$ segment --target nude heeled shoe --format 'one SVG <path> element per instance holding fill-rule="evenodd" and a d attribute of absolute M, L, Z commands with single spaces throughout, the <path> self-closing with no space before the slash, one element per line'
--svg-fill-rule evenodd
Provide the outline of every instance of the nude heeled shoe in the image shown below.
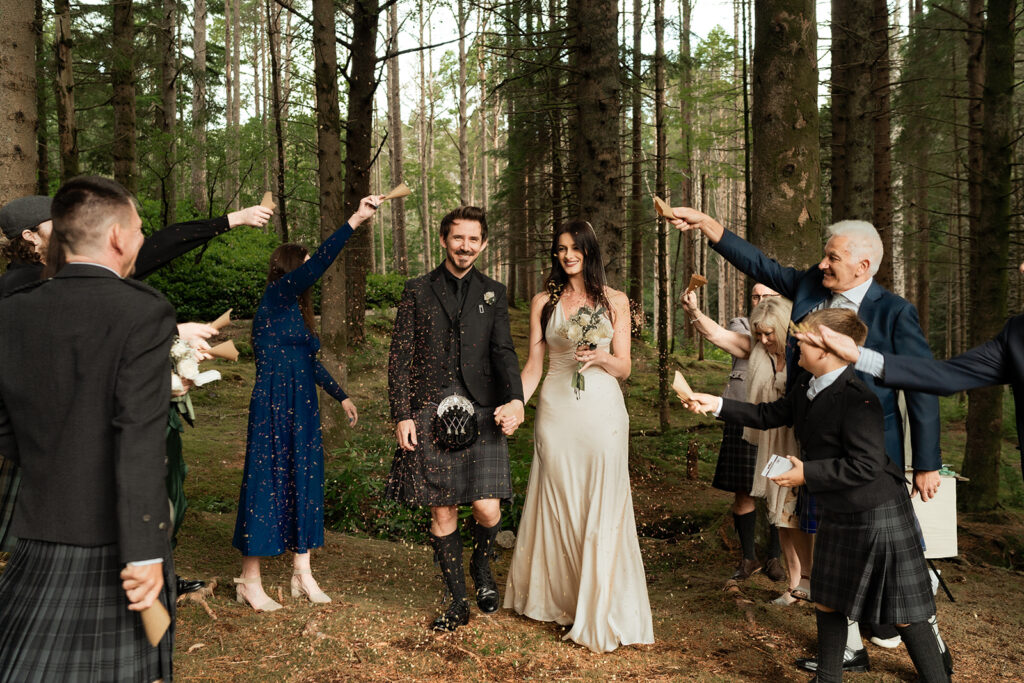
<path fill-rule="evenodd" d="M 268 597 L 266 601 L 258 605 L 252 604 L 243 594 L 242 585 L 258 584 L 262 582 L 260 577 L 238 577 L 233 579 L 236 586 L 236 599 L 238 603 L 244 604 L 248 604 L 257 612 L 271 612 L 283 608 L 281 604 Z"/>
<path fill-rule="evenodd" d="M 294 570 L 291 580 L 291 598 L 297 598 L 304 595 L 308 598 L 310 602 L 318 604 L 324 604 L 332 602 L 332 599 L 322 591 L 310 592 L 303 586 L 300 580 L 300 576 L 306 574 L 312 574 L 310 569 Z"/>

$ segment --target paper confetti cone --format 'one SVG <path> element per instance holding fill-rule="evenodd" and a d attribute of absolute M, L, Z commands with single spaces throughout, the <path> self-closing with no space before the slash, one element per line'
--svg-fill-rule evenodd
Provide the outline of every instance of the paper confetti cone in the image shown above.
<path fill-rule="evenodd" d="M 273 210 L 277 207 L 273 200 L 273 196 L 271 191 L 266 191 L 260 204 L 260 206 Z"/>
<path fill-rule="evenodd" d="M 151 606 L 140 613 L 147 639 L 153 647 L 157 646 L 170 625 L 171 621 L 168 611 L 161 602 L 154 602 Z"/>
<path fill-rule="evenodd" d="M 231 361 L 235 361 L 238 359 L 239 353 L 232 340 L 228 340 L 211 348 L 208 352 L 212 357 Z"/>
<path fill-rule="evenodd" d="M 383 197 L 383 200 L 395 199 L 404 197 L 410 195 L 411 191 L 406 184 L 402 182 Z"/>
<path fill-rule="evenodd" d="M 679 371 L 676 370 L 672 386 L 673 388 L 681 399 L 688 402 L 694 398 L 694 394 L 685 379 Z"/>
<path fill-rule="evenodd" d="M 689 283 L 684 293 L 684 295 L 696 290 L 706 285 L 708 282 L 707 278 L 699 274 L 692 274 Z"/>
<path fill-rule="evenodd" d="M 230 315 L 233 309 L 228 309 L 228 310 L 211 323 L 209 324 L 218 330 L 220 330 L 226 326 L 230 323 Z"/>

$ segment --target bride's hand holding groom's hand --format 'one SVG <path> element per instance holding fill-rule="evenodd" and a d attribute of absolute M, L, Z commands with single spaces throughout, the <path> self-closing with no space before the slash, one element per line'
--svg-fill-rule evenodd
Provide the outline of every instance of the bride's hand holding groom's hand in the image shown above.
<path fill-rule="evenodd" d="M 503 433 L 507 436 L 511 436 L 523 422 L 525 418 L 525 407 L 522 401 L 514 398 L 513 400 L 497 408 L 494 413 L 495 423 L 501 427 Z"/>
<path fill-rule="evenodd" d="M 692 398 L 688 401 L 680 398 L 685 408 L 697 414 L 706 415 L 718 410 L 721 399 L 717 396 L 699 393 L 694 393 Z"/>

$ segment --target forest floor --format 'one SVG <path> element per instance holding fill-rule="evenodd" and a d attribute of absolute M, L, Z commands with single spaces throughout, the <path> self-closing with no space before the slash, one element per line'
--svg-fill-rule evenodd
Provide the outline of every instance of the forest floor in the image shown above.
<path fill-rule="evenodd" d="M 253 377 L 251 354 L 235 364 L 216 362 L 225 379 L 194 392 L 198 422 L 185 436 L 185 456 L 191 470 L 186 486 L 191 502 L 175 555 L 179 575 L 219 581 L 210 603 L 215 619 L 194 602 L 179 603 L 176 648 L 176 678 L 181 681 L 337 681 L 589 679 L 594 680 L 803 681 L 811 677 L 792 666 L 793 659 L 815 653 L 815 623 L 811 607 L 780 607 L 768 604 L 784 587 L 758 574 L 733 591 L 723 590 L 738 555 L 728 508 L 732 496 L 709 487 L 720 428 L 711 420 L 672 409 L 672 430 L 657 430 L 655 355 L 647 345 L 634 344 L 633 375 L 627 388 L 632 430 L 631 478 L 657 642 L 600 655 L 562 639 L 563 627 L 529 620 L 504 609 L 486 617 L 474 608 L 470 624 L 444 636 L 427 629 L 441 606 L 441 586 L 428 547 L 405 540 L 372 538 L 364 534 L 327 532 L 325 547 L 314 552 L 313 567 L 321 586 L 335 601 L 323 607 L 289 597 L 290 557 L 270 558 L 263 566 L 265 588 L 286 607 L 274 613 L 258 614 L 235 601 L 231 578 L 239 572 L 239 555 L 231 546 L 238 487 L 243 466 L 248 399 Z M 940 590 L 937 600 L 942 631 L 954 654 L 957 680 L 1024 680 L 1024 496 L 1011 422 L 1005 453 L 1003 507 L 993 514 L 960 517 L 960 557 L 937 562 L 957 601 L 953 604 Z M 369 341 L 350 360 L 348 387 L 360 409 L 359 426 L 345 437 L 344 448 L 329 453 L 327 464 L 354 454 L 385 473 L 393 446 L 384 390 L 390 315 L 379 311 L 368 318 Z M 848 676 L 848 680 L 881 681 L 912 680 L 916 676 L 904 646 L 890 651 L 870 645 L 871 673 Z M 698 361 L 681 353 L 674 356 L 695 389 L 714 391 L 722 387 L 729 366 L 721 358 Z M 945 459 L 957 468 L 963 444 L 963 407 L 955 398 L 943 401 Z M 691 439 L 702 444 L 698 481 L 686 479 L 685 452 Z M 519 353 L 525 352 L 526 313 L 513 310 L 513 328 Z M 530 418 L 512 443 L 516 453 L 533 452 Z M 495 564 L 502 595 L 511 552 L 505 549 Z M 249 330 L 245 323 L 234 325 L 228 335 L 244 342 Z"/>

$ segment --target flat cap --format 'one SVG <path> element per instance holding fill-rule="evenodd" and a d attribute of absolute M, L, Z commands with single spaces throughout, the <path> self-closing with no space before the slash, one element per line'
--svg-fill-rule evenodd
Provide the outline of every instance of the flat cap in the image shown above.
<path fill-rule="evenodd" d="M 7 238 L 12 239 L 20 235 L 25 229 L 33 229 L 40 224 L 51 219 L 51 210 L 52 198 L 45 196 L 33 195 L 16 199 L 9 202 L 0 209 L 0 227 Z"/>

